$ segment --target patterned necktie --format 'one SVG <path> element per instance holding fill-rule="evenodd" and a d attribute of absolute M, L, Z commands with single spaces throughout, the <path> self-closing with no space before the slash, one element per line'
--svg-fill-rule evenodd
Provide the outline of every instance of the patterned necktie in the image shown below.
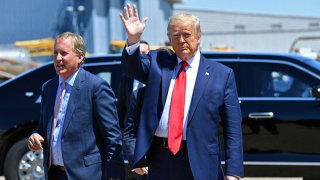
<path fill-rule="evenodd" d="M 66 91 L 66 83 L 64 80 L 61 84 L 61 93 L 56 103 L 55 102 L 54 112 L 54 116 L 53 123 L 51 131 L 50 150 L 49 162 L 49 166 L 51 165 L 52 153 L 52 149 L 53 135 L 58 122 L 58 118 L 59 112 L 61 108 Z"/>
<path fill-rule="evenodd" d="M 57 125 L 59 112 L 61 108 L 61 106 L 63 102 L 64 97 L 66 92 L 66 83 L 64 80 L 61 84 L 61 93 L 58 99 L 58 100 L 55 105 L 54 112 L 54 122 L 53 127 L 54 129 Z"/>
<path fill-rule="evenodd" d="M 181 147 L 183 130 L 184 108 L 185 103 L 186 83 L 186 76 L 185 67 L 189 64 L 185 61 L 181 61 L 181 67 L 177 75 L 177 77 L 175 81 L 173 90 L 170 108 L 169 120 L 168 141 L 168 147 L 171 152 L 175 155 L 180 149 Z"/>

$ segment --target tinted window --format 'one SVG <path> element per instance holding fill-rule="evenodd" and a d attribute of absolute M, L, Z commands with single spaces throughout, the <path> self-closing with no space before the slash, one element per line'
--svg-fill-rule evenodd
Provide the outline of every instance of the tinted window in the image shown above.
<path fill-rule="evenodd" d="M 227 66 L 232 69 L 233 69 L 234 74 L 235 76 L 236 84 L 237 86 L 238 92 L 239 94 L 239 88 L 240 78 L 238 66 L 238 63 L 234 61 L 230 61 L 226 60 L 227 61 L 219 60 L 219 62 Z"/>
<path fill-rule="evenodd" d="M 111 86 L 115 94 L 117 95 L 118 89 L 120 82 L 119 80 L 121 76 L 121 70 L 119 62 L 118 64 L 100 65 L 87 65 L 86 64 L 85 69 L 107 81 Z"/>
<path fill-rule="evenodd" d="M 240 66 L 241 72 L 241 84 L 244 91 L 241 91 L 241 96 L 246 97 L 312 97 L 311 91 L 312 87 L 318 84 L 318 80 L 312 76 L 302 70 L 290 65 L 285 64 L 273 63 L 267 63 L 253 62 L 255 63 L 242 62 Z"/>

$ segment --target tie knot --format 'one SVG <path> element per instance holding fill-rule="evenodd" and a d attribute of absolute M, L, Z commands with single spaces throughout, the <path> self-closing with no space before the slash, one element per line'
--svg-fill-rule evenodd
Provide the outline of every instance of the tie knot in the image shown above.
<path fill-rule="evenodd" d="M 66 83 L 67 82 L 63 81 L 61 83 L 61 88 L 64 89 L 66 88 Z"/>
<path fill-rule="evenodd" d="M 180 71 L 184 70 L 185 72 L 185 67 L 189 66 L 187 65 L 189 64 L 185 61 L 183 61 L 182 60 L 181 65 Z"/>

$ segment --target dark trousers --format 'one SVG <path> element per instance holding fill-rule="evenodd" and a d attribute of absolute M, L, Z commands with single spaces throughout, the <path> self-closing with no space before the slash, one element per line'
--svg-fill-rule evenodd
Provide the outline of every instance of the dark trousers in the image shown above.
<path fill-rule="evenodd" d="M 137 177 L 137 180 L 147 180 L 147 175 L 137 175 L 136 179 Z"/>
<path fill-rule="evenodd" d="M 51 165 L 49 169 L 48 175 L 48 179 L 51 180 L 68 180 L 64 167 L 60 166 Z"/>
<path fill-rule="evenodd" d="M 187 148 L 185 141 L 183 141 L 182 149 L 175 155 L 170 152 L 167 146 L 167 139 L 155 137 L 153 141 L 150 149 L 148 153 L 149 166 L 148 167 L 148 179 L 153 180 L 176 180 L 180 179 L 187 180 L 194 180 L 191 170 L 188 157 Z"/>

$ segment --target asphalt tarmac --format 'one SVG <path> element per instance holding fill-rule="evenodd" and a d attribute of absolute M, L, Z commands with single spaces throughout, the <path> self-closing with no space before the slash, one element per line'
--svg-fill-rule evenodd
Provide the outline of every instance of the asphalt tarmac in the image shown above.
<path fill-rule="evenodd" d="M 303 180 L 303 178 L 296 177 L 284 178 L 272 178 L 268 177 L 262 178 L 251 178 L 247 177 L 249 178 L 244 178 L 240 180 Z M 6 179 L 2 176 L 0 176 L 0 180 L 4 180 Z"/>

